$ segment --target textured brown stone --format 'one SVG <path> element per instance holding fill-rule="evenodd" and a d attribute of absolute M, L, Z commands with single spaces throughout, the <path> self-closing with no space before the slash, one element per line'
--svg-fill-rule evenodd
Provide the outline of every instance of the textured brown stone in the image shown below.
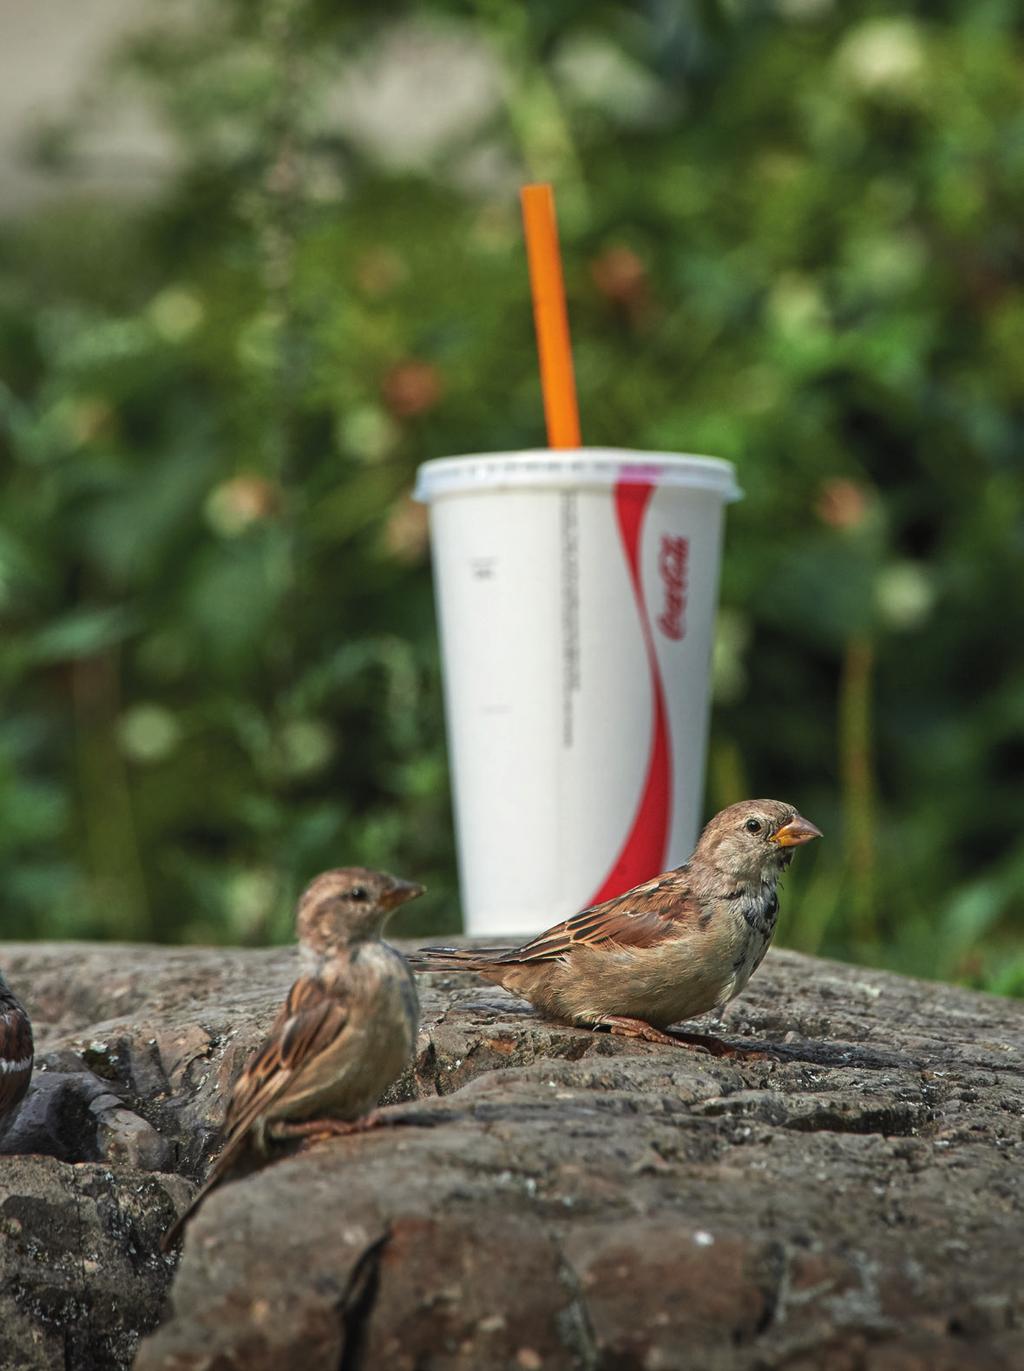
<path fill-rule="evenodd" d="M 0 1366 L 6 1371 L 33 1371 L 37 1368 L 114 1368 L 129 1366 L 141 1333 L 156 1323 L 174 1267 L 158 1253 L 160 1232 L 188 1193 L 186 1183 L 173 1176 L 161 1177 L 89 1163 L 71 1165 L 46 1156 L 21 1156 L 0 1160 Z"/>
<path fill-rule="evenodd" d="M 550 1025 L 495 988 L 440 974 L 421 981 L 424 1015 L 417 1060 L 391 1094 L 407 1115 L 404 1125 L 313 1145 L 214 1193 L 190 1226 L 162 1327 L 137 1350 L 138 1371 L 311 1371 L 384 1367 L 420 1371 L 629 1371 L 905 1371 L 1024 1366 L 1024 1067 L 1024 1008 L 1020 1004 L 775 951 L 730 1014 L 722 1037 L 763 1051 L 762 1057 L 717 1058 Z M 0 963 L 35 1015 L 41 1062 L 60 1069 L 85 1104 L 64 1114 L 66 1157 L 91 1156 L 101 1137 L 91 1105 L 98 1100 L 136 1160 L 68 1164 L 46 1157 L 0 1159 L 0 1334 L 11 1366 L 107 1370 L 128 1366 L 138 1336 L 154 1327 L 172 1268 L 157 1253 L 157 1235 L 192 1190 L 188 1179 L 137 1169 L 156 1160 L 188 1178 L 203 1174 L 229 1085 L 260 1038 L 296 969 L 293 951 L 23 946 L 0 950 Z"/>

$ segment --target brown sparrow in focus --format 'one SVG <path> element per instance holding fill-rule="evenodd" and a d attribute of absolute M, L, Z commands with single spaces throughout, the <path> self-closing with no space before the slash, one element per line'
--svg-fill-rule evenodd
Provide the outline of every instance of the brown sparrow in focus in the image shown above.
<path fill-rule="evenodd" d="M 473 971 L 529 1001 L 549 1018 L 655 1042 L 678 1044 L 681 1040 L 662 1031 L 671 1024 L 723 1007 L 740 993 L 766 953 L 774 933 L 779 905 L 775 886 L 796 847 L 822 835 L 789 804 L 773 800 L 752 800 L 729 806 L 708 822 L 689 861 L 607 902 L 588 908 L 513 950 L 425 948 L 409 959 L 415 970 Z"/>
<path fill-rule="evenodd" d="M 422 894 L 423 887 L 383 873 L 356 867 L 328 871 L 315 878 L 300 897 L 295 924 L 305 973 L 294 982 L 264 1044 L 247 1064 L 231 1091 L 223 1127 L 224 1145 L 194 1203 L 166 1233 L 162 1246 L 167 1251 L 206 1194 L 245 1162 L 250 1168 L 267 1159 L 272 1141 L 298 1137 L 351 1132 L 372 1124 L 371 1109 L 412 1058 L 418 1029 L 419 1007 L 414 980 L 403 957 L 380 937 L 387 918 L 398 906 Z"/>
<path fill-rule="evenodd" d="M 0 973 L 0 1130 L 8 1122 L 27 1092 L 33 1069 L 34 1054 L 32 1028 L 28 1015 Z"/>

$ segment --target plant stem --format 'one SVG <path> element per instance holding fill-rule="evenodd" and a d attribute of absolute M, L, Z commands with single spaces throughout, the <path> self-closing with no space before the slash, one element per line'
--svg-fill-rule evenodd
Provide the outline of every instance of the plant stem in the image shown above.
<path fill-rule="evenodd" d="M 876 790 L 871 723 L 871 691 L 875 657 L 874 646 L 869 637 L 858 635 L 848 640 L 843 657 L 838 706 L 839 764 L 845 835 L 845 860 L 850 879 L 854 931 L 859 940 L 869 943 L 877 938 L 875 899 L 875 796 Z"/>
<path fill-rule="evenodd" d="M 107 936 L 142 937 L 150 934 L 152 926 L 129 777 L 117 743 L 115 728 L 120 701 L 120 670 L 116 652 L 106 652 L 71 665 L 71 681 L 80 813 L 82 817 L 90 883 L 89 916 L 102 926 Z"/>

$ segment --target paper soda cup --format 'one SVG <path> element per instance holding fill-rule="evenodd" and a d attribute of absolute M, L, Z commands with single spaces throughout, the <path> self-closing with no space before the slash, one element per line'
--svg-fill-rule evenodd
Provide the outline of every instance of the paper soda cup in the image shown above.
<path fill-rule="evenodd" d="M 701 817 L 709 704 L 709 678 L 725 504 L 740 497 L 731 463 L 712 458 L 610 449 L 526 451 L 433 460 L 420 467 L 415 496 L 429 504 L 464 920 L 468 933 L 528 935 L 686 860 L 692 851 Z"/>

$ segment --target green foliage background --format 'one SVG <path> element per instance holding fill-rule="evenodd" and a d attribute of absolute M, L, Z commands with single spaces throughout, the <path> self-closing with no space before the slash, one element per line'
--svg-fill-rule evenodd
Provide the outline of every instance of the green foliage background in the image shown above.
<path fill-rule="evenodd" d="M 346 860 L 382 865 L 426 881 L 431 895 L 408 910 L 397 932 L 441 931 L 458 919 L 425 522 L 408 497 L 416 464 L 431 456 L 544 442 L 515 188 L 524 178 L 556 181 L 586 441 L 724 455 L 737 463 L 747 500 L 730 510 L 707 809 L 760 792 L 794 799 L 828 834 L 792 876 L 781 936 L 801 947 L 1021 993 L 1024 866 L 1024 500 L 1020 457 L 1024 427 L 1022 16 L 1010 0 L 892 5 L 824 0 L 612 3 L 487 0 L 380 7 L 301 0 L 204 0 L 196 16 L 134 39 L 95 79 L 97 102 L 130 88 L 159 112 L 179 147 L 178 173 L 146 204 L 68 194 L 0 229 L 0 433 L 5 493 L 0 512 L 0 872 L 3 934 L 257 941 L 290 936 L 290 900 L 313 871 Z M 484 73 L 473 100 L 429 140 L 420 126 L 448 85 L 419 55 L 438 49 Z M 39 156 L 74 165 L 75 129 L 40 140 Z M 388 138 L 366 117 L 395 91 Z"/>

